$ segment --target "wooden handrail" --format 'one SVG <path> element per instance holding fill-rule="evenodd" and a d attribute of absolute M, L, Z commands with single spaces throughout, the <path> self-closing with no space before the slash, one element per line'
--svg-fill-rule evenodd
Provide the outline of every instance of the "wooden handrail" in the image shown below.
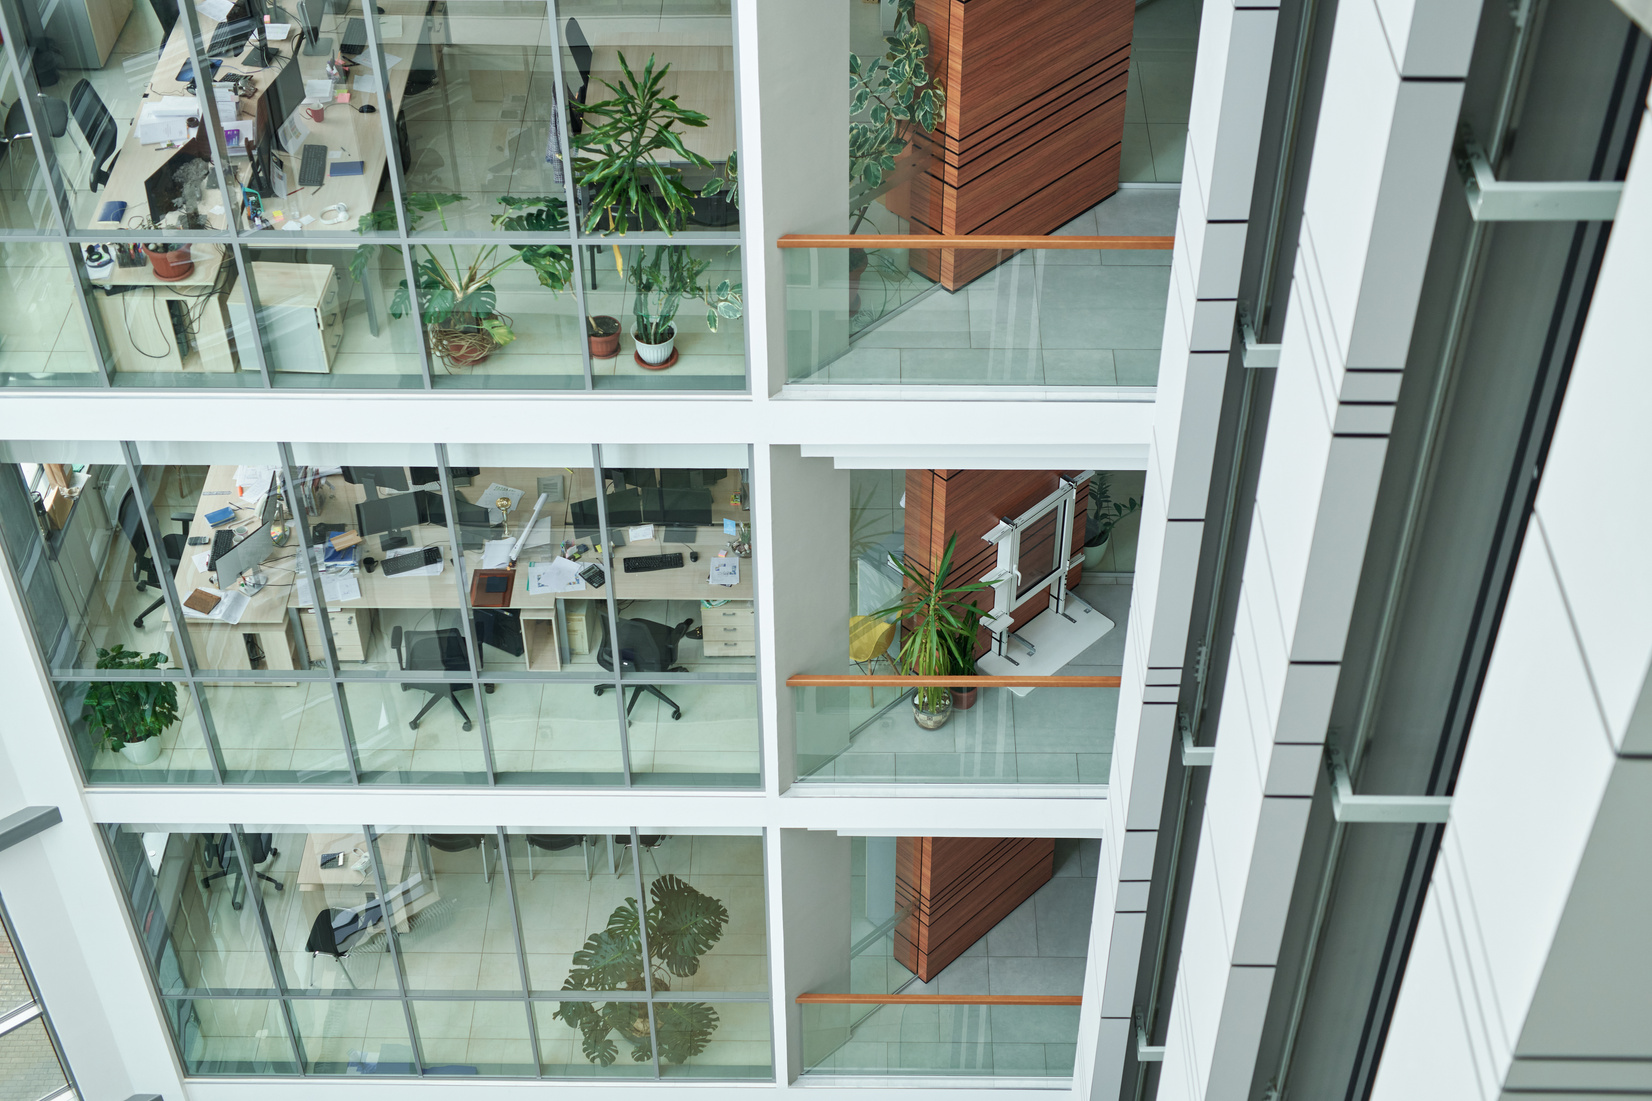
<path fill-rule="evenodd" d="M 786 687 L 837 686 L 865 687 L 888 686 L 927 687 L 1031 687 L 1120 688 L 1121 678 L 1117 676 L 970 676 L 940 676 L 793 674 L 787 678 Z"/>
<path fill-rule="evenodd" d="M 984 1005 L 1042 1005 L 1077 1006 L 1082 1004 L 1082 996 L 1027 995 L 864 995 L 825 993 L 804 993 L 796 996 L 796 1004 L 839 1004 Z"/>
<path fill-rule="evenodd" d="M 1174 245 L 1174 236 L 1060 236 L 915 234 L 911 235 L 839 235 L 787 234 L 778 237 L 777 246 L 783 249 L 819 248 L 935 248 L 939 247 L 1002 250 L 1047 249 L 1172 250 Z"/>

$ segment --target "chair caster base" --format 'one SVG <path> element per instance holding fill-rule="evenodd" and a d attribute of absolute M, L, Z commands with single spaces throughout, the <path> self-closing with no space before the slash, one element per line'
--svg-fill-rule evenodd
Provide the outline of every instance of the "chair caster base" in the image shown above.
<path fill-rule="evenodd" d="M 462 724 L 461 730 L 469 733 L 473 728 L 473 723 L 468 721 Z"/>
<path fill-rule="evenodd" d="M 133 620 L 134 627 L 138 629 L 143 629 L 143 622 L 141 618 Z"/>
<path fill-rule="evenodd" d="M 679 720 L 682 716 L 682 712 L 678 709 L 674 709 L 672 713 L 672 720 Z"/>
<path fill-rule="evenodd" d="M 408 725 L 410 730 L 415 731 L 417 730 L 419 725 L 417 721 L 410 721 Z"/>
<path fill-rule="evenodd" d="M 604 685 L 595 685 L 593 688 L 594 695 L 601 697 L 605 692 L 608 686 Z"/>

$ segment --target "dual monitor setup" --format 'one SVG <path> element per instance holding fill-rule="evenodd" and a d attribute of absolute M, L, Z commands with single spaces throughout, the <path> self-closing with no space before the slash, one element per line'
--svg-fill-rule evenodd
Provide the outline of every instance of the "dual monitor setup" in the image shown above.
<path fill-rule="evenodd" d="M 438 472 L 434 467 L 357 467 L 341 467 L 341 477 L 348 483 L 363 486 L 367 498 L 355 506 L 357 530 L 363 537 L 377 535 L 381 537 L 381 546 L 387 550 L 407 545 L 409 538 L 406 529 L 420 525 L 449 526 L 442 492 L 425 487 L 440 483 Z M 455 504 L 462 548 L 479 549 L 495 532 L 488 507 L 456 498 Z M 449 473 L 456 482 L 471 480 L 480 473 L 480 468 L 452 468 Z M 379 496 L 380 488 L 394 491 L 388 496 Z"/>

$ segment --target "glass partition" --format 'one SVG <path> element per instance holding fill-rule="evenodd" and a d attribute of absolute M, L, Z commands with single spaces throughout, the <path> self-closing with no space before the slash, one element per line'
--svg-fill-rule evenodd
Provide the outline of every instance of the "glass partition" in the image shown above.
<path fill-rule="evenodd" d="M 68 251 L 60 244 L 44 242 L 0 243 L 0 297 L 9 304 L 0 320 L 0 372 L 11 385 L 96 385 L 101 381 L 95 356 L 89 353 L 86 324 L 75 300 Z M 6 159 L 0 159 L 0 176 L 7 170 Z"/>

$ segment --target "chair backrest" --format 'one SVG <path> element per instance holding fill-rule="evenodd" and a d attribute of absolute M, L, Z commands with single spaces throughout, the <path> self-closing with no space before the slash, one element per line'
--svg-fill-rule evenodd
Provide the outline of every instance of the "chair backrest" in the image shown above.
<path fill-rule="evenodd" d="M 565 39 L 581 77 L 581 92 L 590 79 L 594 54 L 580 27 L 577 19 L 569 18 L 565 28 Z M 583 94 L 578 97 L 583 103 Z"/>
<path fill-rule="evenodd" d="M 567 834 L 530 834 L 525 836 L 528 844 L 540 850 L 553 852 L 562 851 L 581 845 L 584 839 L 583 835 Z"/>
<path fill-rule="evenodd" d="M 274 851 L 272 833 L 255 833 L 245 835 L 243 841 L 248 861 L 254 865 L 260 864 L 271 857 Z"/>
<path fill-rule="evenodd" d="M 148 536 L 142 525 L 141 514 L 136 502 L 134 490 L 129 489 L 124 495 L 118 510 L 117 522 L 132 549 L 141 557 L 147 554 L 149 550 Z"/>
<path fill-rule="evenodd" d="M 105 162 L 115 153 L 118 142 L 118 130 L 114 120 L 90 83 L 82 78 L 73 87 L 70 94 L 70 110 L 88 145 L 93 150 L 93 169 L 89 184 L 91 191 L 99 190 L 109 177 L 109 167 Z"/>
<path fill-rule="evenodd" d="M 452 853 L 462 852 L 482 846 L 482 838 L 478 835 L 454 835 L 428 834 L 425 839 L 431 847 L 443 852 Z"/>
<path fill-rule="evenodd" d="M 676 661 L 676 647 L 673 629 L 650 620 L 620 618 L 618 622 L 618 643 L 619 659 L 622 665 L 641 671 L 666 671 Z M 598 662 L 604 669 L 613 670 L 613 648 L 608 634 L 607 623 L 605 618 L 602 622 L 603 636 L 598 651 Z"/>
<path fill-rule="evenodd" d="M 179 15 L 179 10 L 176 0 L 150 0 L 151 6 L 161 25 L 163 40 L 170 35 Z"/>
<path fill-rule="evenodd" d="M 458 628 L 446 628 L 428 632 L 408 631 L 403 635 L 403 648 L 399 653 L 400 667 L 405 670 L 440 671 L 463 671 L 469 668 L 468 654 L 463 636 Z"/>

